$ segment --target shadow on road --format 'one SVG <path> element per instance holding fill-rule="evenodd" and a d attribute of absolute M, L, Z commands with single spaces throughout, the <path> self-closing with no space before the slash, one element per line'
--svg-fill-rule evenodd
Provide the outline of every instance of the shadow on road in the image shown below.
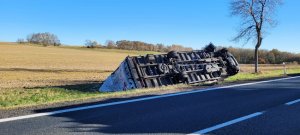
<path fill-rule="evenodd" d="M 288 74 L 286 75 L 292 77 L 296 76 L 300 76 L 300 73 L 294 73 L 292 74 Z"/>

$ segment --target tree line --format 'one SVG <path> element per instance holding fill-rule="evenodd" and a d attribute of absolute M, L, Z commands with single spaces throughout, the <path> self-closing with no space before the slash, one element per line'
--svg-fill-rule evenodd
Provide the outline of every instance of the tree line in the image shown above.
<path fill-rule="evenodd" d="M 146 43 L 141 41 L 137 41 L 121 40 L 115 42 L 111 40 L 107 40 L 105 44 L 103 45 L 100 44 L 96 41 L 90 40 L 86 40 L 85 42 L 85 46 L 88 48 L 99 48 L 118 49 L 128 50 L 147 51 L 154 51 L 159 52 L 178 51 L 189 51 L 193 50 L 193 49 L 189 47 L 185 47 L 181 45 L 171 44 L 173 45 L 167 46 L 163 44 L 156 44 Z"/>
<path fill-rule="evenodd" d="M 259 56 L 258 63 L 261 64 L 282 64 L 283 62 L 296 64 L 300 63 L 300 54 L 297 54 L 288 52 L 280 51 L 276 49 L 268 50 L 264 50 L 262 49 L 258 51 Z M 254 51 L 254 49 L 246 49 L 242 48 L 228 47 L 229 52 L 233 54 L 239 63 L 244 64 L 254 64 L 255 62 L 255 58 L 253 53 Z"/>
<path fill-rule="evenodd" d="M 29 34 L 26 39 L 27 40 L 26 42 L 23 38 L 17 39 L 17 43 L 23 44 L 26 43 L 37 44 L 45 46 L 60 46 L 61 44 L 59 38 L 54 34 L 47 32 L 43 33 L 37 33 Z"/>
<path fill-rule="evenodd" d="M 120 40 L 115 42 L 111 40 L 107 40 L 104 45 L 101 44 L 96 41 L 92 40 L 85 40 L 85 47 L 90 48 L 96 48 L 119 49 L 127 50 L 148 51 L 162 52 L 177 51 L 192 51 L 193 49 L 189 47 L 184 47 L 183 45 L 179 45 L 173 44 L 174 45 L 154 44 L 138 41 Z M 259 50 L 258 53 L 259 57 L 258 62 L 260 64 L 282 64 L 283 62 L 294 63 L 300 63 L 300 54 L 297 54 L 288 52 L 280 51 L 276 49 L 270 50 Z M 47 46 L 57 46 L 61 45 L 59 38 L 54 34 L 47 32 L 43 33 L 34 33 L 28 35 L 26 41 L 23 39 L 18 39 L 17 42 L 21 44 L 26 43 L 37 44 Z M 255 49 L 249 49 L 232 47 L 228 47 L 229 52 L 233 54 L 239 63 L 244 64 L 255 64 L 255 58 L 253 53 Z M 222 48 L 221 46 L 217 48 Z"/>
<path fill-rule="evenodd" d="M 116 49 L 130 50 L 145 51 L 165 52 L 174 51 L 191 51 L 194 49 L 187 47 L 185 47 L 181 45 L 177 45 L 173 44 L 174 45 L 167 46 L 163 44 L 153 44 L 147 43 L 140 41 L 136 41 L 122 40 L 115 42 L 111 40 L 107 40 L 105 44 L 101 45 L 94 41 L 87 40 L 86 43 L 86 47 L 90 48 L 101 47 L 101 48 Z M 276 50 L 278 49 L 266 50 L 263 49 L 258 51 L 259 56 L 258 63 L 261 64 L 282 64 L 283 62 L 296 64 L 300 63 L 300 54 L 298 54 L 287 52 Z M 244 64 L 254 64 L 255 62 L 254 49 L 249 49 L 233 47 L 228 47 L 229 52 L 233 54 L 239 63 Z M 224 47 L 222 47 L 220 45 L 219 49 Z"/>

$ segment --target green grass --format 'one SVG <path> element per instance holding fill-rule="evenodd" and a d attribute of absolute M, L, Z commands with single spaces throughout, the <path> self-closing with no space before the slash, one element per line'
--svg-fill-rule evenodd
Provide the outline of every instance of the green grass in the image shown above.
<path fill-rule="evenodd" d="M 11 89 L 3 91 L 1 91 L 0 102 L 0 108 L 4 109 L 7 108 L 11 108 L 37 105 L 54 103 L 66 101 L 70 101 L 76 99 L 83 99 L 87 97 L 91 98 L 96 96 L 99 95 L 99 92 L 85 92 L 74 90 L 69 90 L 62 88 L 55 88 L 48 87 L 44 88 L 23 89 L 17 88 L 19 89 Z"/>
<path fill-rule="evenodd" d="M 270 71 L 264 71 L 256 74 L 254 73 L 238 73 L 237 75 L 233 76 L 230 77 L 225 80 L 225 82 L 232 82 L 241 81 L 254 80 L 267 78 L 278 77 L 284 76 L 283 74 L 283 70 L 274 70 Z M 288 74 L 293 74 L 300 73 L 300 68 L 295 68 L 297 69 L 288 69 Z"/>
<path fill-rule="evenodd" d="M 117 92 L 109 92 L 105 93 L 97 91 L 97 88 L 98 84 L 88 84 L 86 85 L 77 86 L 57 87 L 52 87 L 30 88 L 20 88 L 1 90 L 0 93 L 0 109 L 10 109 L 20 107 L 33 106 L 47 104 L 52 104 L 60 102 L 73 101 L 77 101 L 91 99 L 95 98 L 100 99 L 106 99 L 113 98 L 128 97 L 142 95 L 159 92 L 172 92 L 184 89 L 188 89 L 195 88 L 195 86 L 191 86 L 183 84 L 158 88 L 142 89 L 132 90 Z M 257 74 L 249 73 L 240 73 L 234 76 L 227 78 L 223 83 L 232 82 L 243 81 L 261 79 L 267 78 L 278 77 L 283 76 L 283 70 L 275 70 L 273 71 L 265 71 Z M 289 69 L 288 72 L 289 74 L 300 73 L 300 69 Z"/>
<path fill-rule="evenodd" d="M 140 89 L 124 91 L 116 92 L 100 92 L 95 90 L 91 91 L 87 91 L 75 89 L 62 88 L 54 87 L 34 88 L 28 89 L 21 88 L 15 89 L 9 89 L 0 91 L 0 109 L 11 109 L 19 107 L 23 107 L 50 104 L 61 102 L 72 101 L 77 101 L 91 99 L 95 98 L 100 99 L 118 98 L 125 97 L 129 97 L 148 94 L 160 91 L 161 92 L 163 91 L 185 89 L 191 88 L 194 86 L 183 85 L 185 84 L 179 84 L 181 85 L 167 86 L 158 88 Z"/>

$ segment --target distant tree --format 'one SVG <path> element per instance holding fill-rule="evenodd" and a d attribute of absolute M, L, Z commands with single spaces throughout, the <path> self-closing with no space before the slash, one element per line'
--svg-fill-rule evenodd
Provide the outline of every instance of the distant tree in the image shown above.
<path fill-rule="evenodd" d="M 192 51 L 193 49 L 194 48 L 188 47 L 184 47 L 184 51 Z"/>
<path fill-rule="evenodd" d="M 86 40 L 85 42 L 85 46 L 88 48 L 97 48 L 95 47 L 100 46 L 97 41 L 93 40 L 94 41 L 90 40 Z"/>
<path fill-rule="evenodd" d="M 166 50 L 171 51 L 192 51 L 193 49 L 192 48 L 188 48 L 181 45 L 174 44 L 172 45 L 167 47 L 168 49 Z"/>
<path fill-rule="evenodd" d="M 268 28 L 267 25 L 271 26 L 275 26 L 275 22 L 273 19 L 273 15 L 278 5 L 280 5 L 282 0 L 232 0 L 231 5 L 231 14 L 236 16 L 240 16 L 242 19 L 241 29 L 238 34 L 234 39 L 236 41 L 244 40 L 246 44 L 249 40 L 253 39 L 256 43 L 255 48 L 255 55 L 254 53 L 255 61 L 255 71 L 257 74 L 258 70 L 258 50 L 260 47 L 262 43 L 264 31 Z"/>
<path fill-rule="evenodd" d="M 176 44 L 169 46 L 165 46 L 162 44 L 152 44 L 139 41 L 131 41 L 125 40 L 121 40 L 116 42 L 116 47 L 119 49 L 131 50 L 148 51 L 169 52 L 168 51 L 172 50 L 179 51 L 188 51 L 192 50 L 192 48 L 188 48 L 181 45 L 174 45 Z"/>
<path fill-rule="evenodd" d="M 278 64 L 284 61 L 282 55 L 281 57 L 281 52 L 280 51 L 276 49 L 272 49 L 271 52 L 272 53 L 274 54 L 275 58 L 275 63 Z"/>
<path fill-rule="evenodd" d="M 57 46 L 61 45 L 59 38 L 54 34 L 47 32 L 43 33 L 34 33 L 27 36 L 27 42 L 29 43 L 36 44 L 40 44 L 45 46 L 54 45 L 52 46 Z"/>
<path fill-rule="evenodd" d="M 25 44 L 25 40 L 21 38 L 19 38 L 19 40 L 18 38 L 16 42 L 20 44 Z"/>
<path fill-rule="evenodd" d="M 160 52 L 165 52 L 165 46 L 162 44 L 156 44 L 157 48 L 157 51 Z"/>
<path fill-rule="evenodd" d="M 105 44 L 107 48 L 111 49 L 116 48 L 116 43 L 115 42 L 111 40 L 107 40 Z"/>
<path fill-rule="evenodd" d="M 262 64 L 266 64 L 266 60 L 263 58 L 259 58 L 259 63 Z"/>
<path fill-rule="evenodd" d="M 283 52 L 276 49 L 268 50 L 263 50 L 263 49 L 258 51 L 260 56 L 259 61 L 260 64 L 282 64 L 282 62 L 291 63 L 292 63 L 295 61 L 298 63 L 300 63 L 300 54 L 298 54 L 287 52 Z M 254 57 L 253 53 L 254 49 L 248 49 L 240 48 L 228 47 L 229 52 L 233 54 L 239 63 L 244 64 L 253 64 Z M 218 47 L 217 49 L 224 48 L 222 47 Z"/>
<path fill-rule="evenodd" d="M 266 58 L 269 62 L 271 64 L 275 64 L 276 61 L 275 56 L 271 51 L 269 53 L 268 51 Z"/>

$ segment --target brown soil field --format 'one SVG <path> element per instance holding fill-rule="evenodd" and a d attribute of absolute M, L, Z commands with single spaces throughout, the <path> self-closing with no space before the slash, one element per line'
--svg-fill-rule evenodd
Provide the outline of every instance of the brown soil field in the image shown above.
<path fill-rule="evenodd" d="M 114 71 L 123 60 L 129 55 L 133 56 L 138 55 L 143 55 L 149 53 L 158 53 L 156 52 L 134 51 L 111 49 L 91 49 L 80 47 L 46 47 L 34 45 L 20 45 L 13 43 L 0 43 L 0 88 L 29 88 L 47 86 L 51 86 L 70 85 L 77 84 L 101 82 Z M 259 65 L 261 71 L 267 71 L 283 69 L 283 65 L 273 65 L 269 64 L 267 65 Z M 241 64 L 241 72 L 250 73 L 254 71 L 254 66 L 250 64 Z M 287 68 L 299 68 L 299 65 L 287 65 Z"/>

